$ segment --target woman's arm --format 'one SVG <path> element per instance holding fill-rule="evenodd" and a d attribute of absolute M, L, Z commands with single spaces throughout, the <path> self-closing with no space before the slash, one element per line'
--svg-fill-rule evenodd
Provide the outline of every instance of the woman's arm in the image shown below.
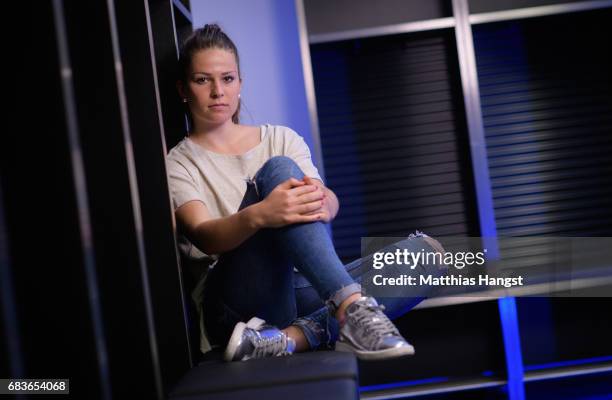
<path fill-rule="evenodd" d="M 322 220 L 324 213 L 316 211 L 321 209 L 323 202 L 323 191 L 317 186 L 292 178 L 279 185 L 262 201 L 247 207 L 230 216 L 212 219 L 206 207 L 201 201 L 189 201 L 175 211 L 179 227 L 193 244 L 206 254 L 221 254 L 237 247 L 261 228 L 270 227 L 279 227 L 296 223 L 312 222 Z"/>
<path fill-rule="evenodd" d="M 254 222 L 253 210 L 250 206 L 230 216 L 222 218 L 211 218 L 205 205 L 199 201 L 190 201 L 177 209 L 175 213 L 179 228 L 194 245 L 206 254 L 219 254 L 235 248 L 259 229 Z"/>

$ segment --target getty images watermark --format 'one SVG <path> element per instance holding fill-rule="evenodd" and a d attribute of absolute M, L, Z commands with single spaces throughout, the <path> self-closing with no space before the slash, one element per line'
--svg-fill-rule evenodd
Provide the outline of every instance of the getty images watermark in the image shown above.
<path fill-rule="evenodd" d="M 362 286 L 368 294 L 385 297 L 482 296 L 503 296 L 507 295 L 526 296 L 612 296 L 612 238 L 531 237 L 525 238 L 506 237 L 492 238 L 466 237 L 444 237 L 433 239 L 422 234 L 401 238 L 362 238 L 362 257 L 359 266 L 368 272 L 362 275 Z"/>
<path fill-rule="evenodd" d="M 372 283 L 377 286 L 415 286 L 419 285 L 436 286 L 501 286 L 508 288 L 515 286 L 523 286 L 523 276 L 507 277 L 491 276 L 487 274 L 480 274 L 476 276 L 468 276 L 449 274 L 439 274 L 439 270 L 446 271 L 450 268 L 463 269 L 468 267 L 485 265 L 486 247 L 481 251 L 438 251 L 421 249 L 415 252 L 414 245 L 410 248 L 397 248 L 391 251 L 376 251 L 372 257 L 372 267 L 377 270 L 392 266 L 400 266 L 413 271 L 420 266 L 425 273 L 387 276 L 381 273 L 372 276 Z M 434 269 L 433 273 L 427 273 L 429 269 Z"/>
<path fill-rule="evenodd" d="M 452 252 L 426 251 L 422 249 L 418 251 L 412 251 L 405 248 L 401 249 L 397 248 L 394 252 L 374 252 L 372 266 L 376 271 L 392 265 L 405 267 L 413 271 L 420 265 L 426 271 L 428 266 L 432 266 L 437 269 L 446 270 L 453 268 L 460 270 L 468 267 L 485 265 L 486 248 L 479 252 L 464 251 Z M 404 274 L 388 277 L 381 273 L 372 276 L 372 284 L 379 286 L 391 285 L 410 286 L 422 285 L 437 286 L 502 286 L 506 288 L 524 285 L 523 276 L 509 277 L 490 276 L 488 273 L 480 274 L 476 277 L 450 274 L 440 275 L 435 273 L 415 274 Z"/>

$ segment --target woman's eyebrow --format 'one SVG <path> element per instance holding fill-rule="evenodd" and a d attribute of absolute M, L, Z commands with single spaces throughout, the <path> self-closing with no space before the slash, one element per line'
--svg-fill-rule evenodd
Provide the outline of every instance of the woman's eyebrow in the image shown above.
<path fill-rule="evenodd" d="M 207 72 L 195 71 L 197 72 L 193 72 L 192 75 L 199 75 L 197 74 L 203 75 L 207 75 L 209 76 L 214 74 L 212 74 Z M 236 71 L 234 70 L 230 70 L 232 71 L 222 72 L 221 75 L 226 75 L 236 73 Z"/>

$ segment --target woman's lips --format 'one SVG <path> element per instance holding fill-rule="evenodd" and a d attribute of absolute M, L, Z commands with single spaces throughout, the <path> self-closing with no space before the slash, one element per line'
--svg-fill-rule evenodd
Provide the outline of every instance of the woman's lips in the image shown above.
<path fill-rule="evenodd" d="M 229 106 L 226 104 L 214 104 L 209 106 L 210 109 L 223 109 Z"/>

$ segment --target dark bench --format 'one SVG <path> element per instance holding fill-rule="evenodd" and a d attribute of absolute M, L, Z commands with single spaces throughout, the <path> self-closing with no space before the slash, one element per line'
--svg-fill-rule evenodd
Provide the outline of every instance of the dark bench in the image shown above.
<path fill-rule="evenodd" d="M 187 400 L 204 399 L 209 400 L 256 399 L 325 400 L 359 399 L 357 361 L 353 354 L 330 351 L 319 351 L 296 354 L 287 356 L 228 363 L 220 360 L 220 351 L 215 359 L 210 359 L 210 356 L 188 372 L 170 394 L 171 400 Z"/>

